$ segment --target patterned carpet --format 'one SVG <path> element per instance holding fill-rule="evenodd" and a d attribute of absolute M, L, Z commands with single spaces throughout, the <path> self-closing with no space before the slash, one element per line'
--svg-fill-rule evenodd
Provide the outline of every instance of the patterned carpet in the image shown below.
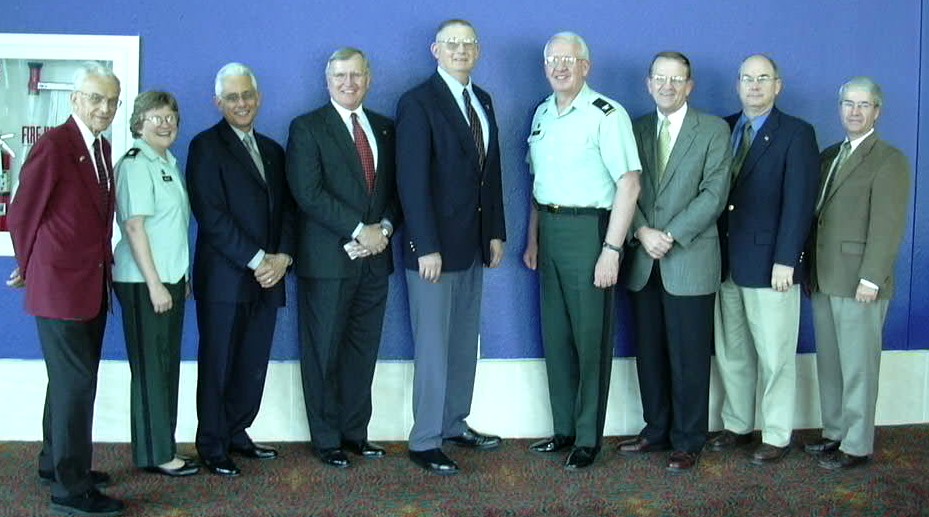
<path fill-rule="evenodd" d="M 116 483 L 104 491 L 127 502 L 129 516 L 192 516 L 443 516 L 626 516 L 647 517 L 670 516 L 929 516 L 929 425 L 879 428 L 875 461 L 864 467 L 836 474 L 822 469 L 797 446 L 780 464 L 760 467 L 748 463 L 748 448 L 729 453 L 704 453 L 694 473 L 672 474 L 664 471 L 665 452 L 627 458 L 614 452 L 617 438 L 609 438 L 596 464 L 585 471 L 569 472 L 562 468 L 563 455 L 543 456 L 526 451 L 530 440 L 507 440 L 497 451 L 483 452 L 446 448 L 464 469 L 460 475 L 445 478 L 426 474 L 407 460 L 405 443 L 387 443 L 389 457 L 377 460 L 353 459 L 353 468 L 340 470 L 324 467 L 311 455 L 308 443 L 279 443 L 281 457 L 270 461 L 236 460 L 244 473 L 238 478 L 226 479 L 206 474 L 177 480 L 132 469 L 128 444 L 98 444 L 95 449 L 95 468 L 109 471 Z M 35 472 L 36 443 L 5 442 L 0 445 L 0 516 L 49 515 L 49 489 L 38 482 Z M 818 438 L 818 431 L 795 432 L 795 444 Z M 184 445 L 181 451 L 192 455 L 192 446 Z"/>

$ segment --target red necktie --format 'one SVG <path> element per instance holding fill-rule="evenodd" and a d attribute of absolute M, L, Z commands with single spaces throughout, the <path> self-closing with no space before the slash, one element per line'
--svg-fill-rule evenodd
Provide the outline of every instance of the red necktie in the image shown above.
<path fill-rule="evenodd" d="M 473 108 L 468 90 L 464 88 L 463 93 L 465 108 L 468 113 L 469 124 L 478 154 L 480 168 L 483 169 L 484 164 L 486 157 L 486 153 L 483 140 L 483 135 L 480 120 L 474 108 Z"/>
<path fill-rule="evenodd" d="M 93 148 L 94 150 L 94 158 L 97 171 L 98 186 L 100 190 L 101 196 L 105 207 L 109 207 L 109 197 L 110 193 L 109 184 L 108 171 L 106 167 L 102 149 L 102 138 L 98 138 L 94 140 Z"/>
<path fill-rule="evenodd" d="M 353 128 L 353 133 L 356 149 L 364 171 L 367 188 L 369 193 L 374 190 L 375 180 L 375 169 L 373 153 L 366 135 L 360 124 L 356 113 L 352 113 L 351 117 Z"/>

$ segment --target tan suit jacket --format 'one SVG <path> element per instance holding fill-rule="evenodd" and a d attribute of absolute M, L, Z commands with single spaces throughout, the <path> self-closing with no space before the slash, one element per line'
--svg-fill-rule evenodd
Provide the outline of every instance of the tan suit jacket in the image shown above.
<path fill-rule="evenodd" d="M 894 285 L 893 276 L 895 263 L 906 224 L 906 213 L 910 191 L 910 165 L 902 152 L 880 139 L 876 132 L 866 138 L 854 151 L 836 173 L 816 220 L 812 282 L 814 290 L 828 295 L 853 298 L 860 280 L 865 279 L 879 286 L 878 298 L 892 299 Z M 830 168 L 842 145 L 840 141 L 822 152 L 821 193 Z"/>

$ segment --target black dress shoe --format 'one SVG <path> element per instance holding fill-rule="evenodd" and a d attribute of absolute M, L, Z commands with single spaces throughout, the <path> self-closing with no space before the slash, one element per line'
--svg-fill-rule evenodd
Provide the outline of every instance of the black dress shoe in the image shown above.
<path fill-rule="evenodd" d="M 752 433 L 738 434 L 728 430 L 723 430 L 707 442 L 707 450 L 719 452 L 729 450 L 739 446 L 750 444 L 753 438 Z"/>
<path fill-rule="evenodd" d="M 530 445 L 529 449 L 534 452 L 545 453 L 559 452 L 573 446 L 575 442 L 575 437 L 571 436 L 555 435 L 554 436 L 540 440 Z"/>
<path fill-rule="evenodd" d="M 199 472 L 200 468 L 199 464 L 190 460 L 185 459 L 182 466 L 175 468 L 168 468 L 157 466 L 144 467 L 143 470 L 150 473 L 160 474 L 171 477 L 183 477 L 195 475 Z"/>
<path fill-rule="evenodd" d="M 836 451 L 836 452 L 818 462 L 820 467 L 831 470 L 843 470 L 852 468 L 866 464 L 870 461 L 870 456 L 856 456 L 840 451 Z"/>
<path fill-rule="evenodd" d="M 665 451 L 670 449 L 670 444 L 666 442 L 655 443 L 646 438 L 641 436 L 636 437 L 619 442 L 617 449 L 620 453 L 627 454 L 646 453 L 650 452 Z"/>
<path fill-rule="evenodd" d="M 578 470 L 588 467 L 594 463 L 598 452 L 594 447 L 574 447 L 573 449 L 566 459 L 565 468 L 569 470 Z"/>
<path fill-rule="evenodd" d="M 351 453 L 357 455 L 367 458 L 380 458 L 386 456 L 386 450 L 382 447 L 376 444 L 364 440 L 362 441 L 342 441 L 342 449 Z"/>
<path fill-rule="evenodd" d="M 345 468 L 350 467 L 351 463 L 345 453 L 340 448 L 331 448 L 327 449 L 317 449 L 316 454 L 323 464 L 336 468 Z"/>
<path fill-rule="evenodd" d="M 670 472 L 684 472 L 689 471 L 695 467 L 699 458 L 699 453 L 695 453 L 683 451 L 675 451 L 670 456 L 666 469 Z"/>
<path fill-rule="evenodd" d="M 204 467 L 210 472 L 219 476 L 232 477 L 238 476 L 241 472 L 235 463 L 228 457 L 221 457 L 223 458 L 211 459 L 202 458 L 202 462 Z"/>
<path fill-rule="evenodd" d="M 752 464 L 761 465 L 778 462 L 789 452 L 789 443 L 787 446 L 781 447 L 774 446 L 763 442 L 753 453 L 751 459 Z"/>
<path fill-rule="evenodd" d="M 273 448 L 252 443 L 250 446 L 242 447 L 230 445 L 230 453 L 244 457 L 254 459 L 273 459 L 278 456 L 278 452 Z"/>
<path fill-rule="evenodd" d="M 125 508 L 124 503 L 120 501 L 109 497 L 100 493 L 95 487 L 80 495 L 63 497 L 51 496 L 51 510 L 56 513 L 62 513 L 68 515 L 105 516 L 121 516 Z"/>
<path fill-rule="evenodd" d="M 440 475 L 453 475 L 458 473 L 460 469 L 457 463 L 443 453 L 441 449 L 436 448 L 423 451 L 409 451 L 409 456 L 413 463 L 427 471 L 433 474 Z"/>
<path fill-rule="evenodd" d="M 91 470 L 90 474 L 93 483 L 96 488 L 102 488 L 108 486 L 112 483 L 111 477 L 105 472 Z M 51 484 L 55 478 L 53 471 L 38 470 L 38 475 L 42 484 Z"/>
<path fill-rule="evenodd" d="M 823 438 L 815 442 L 809 443 L 804 446 L 804 451 L 813 455 L 819 455 L 834 452 L 838 450 L 841 444 L 841 441 L 833 440 L 827 438 Z"/>
<path fill-rule="evenodd" d="M 502 440 L 499 436 L 482 434 L 468 427 L 465 432 L 458 436 L 445 438 L 445 441 L 458 446 L 479 449 L 489 449 L 498 447 L 501 444 Z"/>

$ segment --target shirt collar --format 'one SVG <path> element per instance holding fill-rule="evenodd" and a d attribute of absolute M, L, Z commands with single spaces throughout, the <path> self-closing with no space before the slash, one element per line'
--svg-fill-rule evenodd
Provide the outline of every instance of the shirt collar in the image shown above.
<path fill-rule="evenodd" d="M 446 71 L 438 66 L 437 70 L 440 76 L 456 97 L 460 96 L 463 89 L 467 89 L 473 99 L 473 92 L 471 77 L 469 76 L 467 85 L 462 85 L 459 81 Z"/>
<path fill-rule="evenodd" d="M 554 93 L 548 98 L 557 116 L 563 116 L 574 110 L 576 108 L 591 103 L 590 98 L 594 93 L 587 83 L 585 82 L 579 92 L 571 102 L 567 109 L 565 109 L 563 113 L 558 114 L 557 100 L 557 95 Z"/>
<path fill-rule="evenodd" d="M 246 135 L 251 135 L 257 146 L 257 139 L 254 134 L 254 129 L 250 130 L 249 132 L 245 132 L 235 127 L 230 124 L 230 127 L 235 133 L 240 140 L 244 140 Z"/>
<path fill-rule="evenodd" d="M 363 104 L 356 109 L 352 111 L 347 109 L 339 104 L 335 100 L 331 99 L 329 100 L 345 124 L 351 124 L 351 116 L 353 113 L 357 114 L 360 118 L 364 118 Z"/>
<path fill-rule="evenodd" d="M 166 154 L 164 158 L 156 152 L 144 139 L 140 138 L 134 140 L 133 147 L 138 148 L 145 157 L 154 162 L 166 162 L 172 166 L 176 164 L 176 159 L 171 152 L 170 149 L 166 150 Z"/>
<path fill-rule="evenodd" d="M 88 149 L 92 149 L 94 141 L 99 137 L 94 136 L 92 132 L 82 120 L 76 115 L 72 115 L 73 120 L 75 121 L 80 131 L 82 137 L 85 144 Z"/>
<path fill-rule="evenodd" d="M 658 115 L 659 125 L 663 119 L 667 118 L 670 124 L 675 127 L 680 127 L 682 124 L 687 112 L 688 104 L 685 102 L 678 110 L 666 116 L 659 110 L 656 110 Z"/>
<path fill-rule="evenodd" d="M 845 141 L 850 143 L 850 153 L 854 151 L 863 141 L 863 140 L 867 138 L 874 133 L 875 129 L 873 126 L 867 133 L 863 135 L 852 140 L 849 140 L 847 135 Z"/>

